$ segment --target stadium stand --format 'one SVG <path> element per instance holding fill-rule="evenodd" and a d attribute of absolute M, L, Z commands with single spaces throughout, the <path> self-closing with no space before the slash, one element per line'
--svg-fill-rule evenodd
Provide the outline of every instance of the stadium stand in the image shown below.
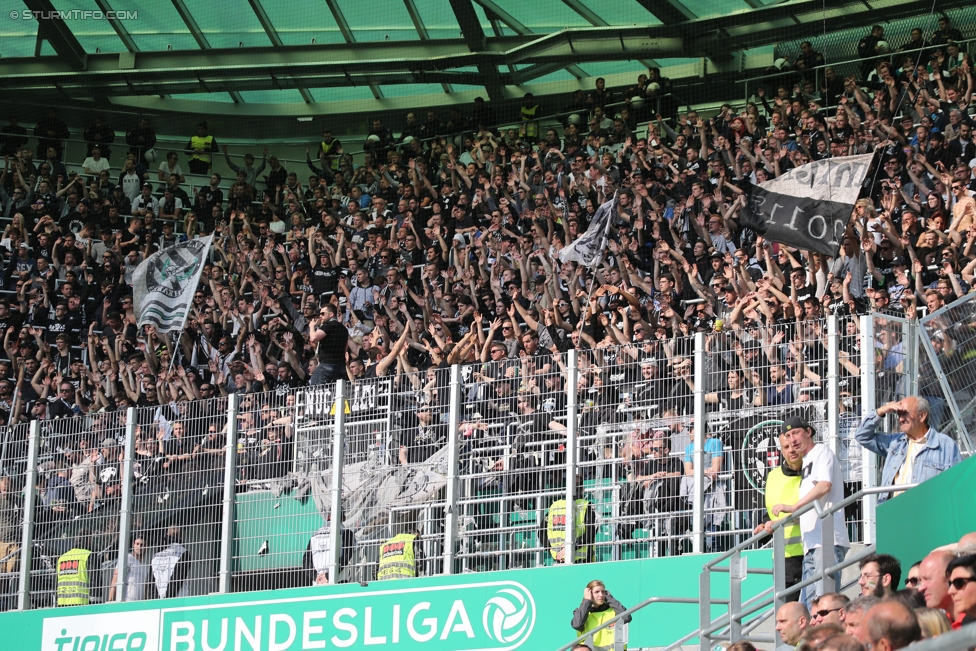
<path fill-rule="evenodd" d="M 781 464 L 778 438 L 785 422 L 799 421 L 835 453 L 846 495 L 854 495 L 877 469 L 865 464 L 880 443 L 854 435 L 875 410 L 888 431 L 925 425 L 972 449 L 962 405 L 976 385 L 963 368 L 973 349 L 967 327 L 976 272 L 976 161 L 973 66 L 964 34 L 946 17 L 916 33 L 880 26 L 822 44 L 834 66 L 807 41 L 779 43 L 774 67 L 746 86 L 748 101 L 695 110 L 655 65 L 626 85 L 546 99 L 547 113 L 530 92 L 513 105 L 478 99 L 462 109 L 417 106 L 392 130 L 378 117 L 353 141 L 333 136 L 330 124 L 307 143 L 250 147 L 244 133 L 212 133 L 206 120 L 195 120 L 190 138 L 156 135 L 152 121 L 129 114 L 125 133 L 99 117 L 82 127 L 69 108 L 16 107 L 0 131 L 3 286 L 0 290 L 0 610 L 17 609 L 21 579 L 30 576 L 30 606 L 74 605 L 286 587 L 724 551 L 749 538 L 770 519 L 763 495 L 767 473 Z M 859 154 L 875 155 L 836 255 L 787 247 L 740 223 L 754 187 L 812 162 Z M 139 324 L 132 274 L 147 257 L 167 246 L 213 235 L 183 331 L 167 334 Z M 859 627 L 816 641 L 801 629 L 814 621 L 801 603 L 782 606 L 791 644 L 807 649 L 900 648 L 940 628 L 938 617 L 919 607 L 888 601 L 863 608 Z M 923 560 L 918 584 L 929 608 L 944 608 L 954 629 L 976 615 L 972 555 Z M 586 234 L 602 206 L 609 210 L 606 244 L 592 264 L 560 256 Z M 869 542 L 871 521 L 858 501 L 841 514 L 850 541 Z M 893 483 L 913 483 L 910 464 L 893 468 Z M 929 603 L 926 581 L 940 582 L 939 603 Z M 824 609 L 812 616 L 843 626 Z M 920 397 L 921 411 L 898 401 Z"/>

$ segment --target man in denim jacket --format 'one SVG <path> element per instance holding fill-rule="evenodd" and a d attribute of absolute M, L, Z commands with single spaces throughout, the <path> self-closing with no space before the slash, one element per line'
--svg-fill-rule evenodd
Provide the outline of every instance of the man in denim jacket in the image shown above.
<path fill-rule="evenodd" d="M 961 461 L 958 445 L 952 439 L 931 427 L 928 401 L 923 398 L 909 396 L 899 401 L 889 402 L 866 416 L 855 433 L 856 440 L 865 448 L 886 458 L 881 481 L 883 486 L 919 483 L 929 479 Z M 901 433 L 886 433 L 877 431 L 884 416 L 893 412 L 897 414 Z M 881 494 L 878 502 L 888 499 L 890 494 Z"/>

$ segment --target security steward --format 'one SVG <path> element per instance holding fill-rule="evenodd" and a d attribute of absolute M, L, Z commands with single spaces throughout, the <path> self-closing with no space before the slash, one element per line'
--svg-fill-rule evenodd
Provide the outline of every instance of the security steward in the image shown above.
<path fill-rule="evenodd" d="M 212 154 L 217 151 L 217 144 L 213 136 L 208 134 L 208 125 L 205 120 L 197 124 L 196 134 L 192 136 L 186 148 L 186 152 L 189 157 L 188 163 L 191 173 L 196 174 L 207 174 L 210 167 L 212 159 Z"/>
<path fill-rule="evenodd" d="M 604 583 L 599 580 L 594 580 L 587 584 L 581 604 L 574 612 L 571 626 L 579 637 L 587 634 L 627 609 L 608 592 Z M 590 647 L 595 651 L 609 651 L 614 648 L 615 627 L 621 621 L 625 624 L 631 621 L 631 616 L 627 615 L 617 622 L 593 633 Z"/>
<path fill-rule="evenodd" d="M 57 581 L 56 594 L 58 607 L 87 605 L 91 604 L 91 596 L 94 588 L 93 583 L 94 577 L 98 576 L 97 557 L 90 549 L 90 544 L 84 536 L 79 535 L 75 540 L 72 549 L 59 557 L 57 563 Z"/>
<path fill-rule="evenodd" d="M 793 447 L 786 436 L 780 434 L 779 441 L 783 461 L 780 467 L 773 469 L 767 476 L 765 488 L 765 503 L 770 520 L 755 527 L 754 533 L 766 532 L 771 534 L 773 522 L 788 516 L 785 512 L 775 517 L 772 512 L 772 507 L 777 504 L 792 504 L 799 500 L 802 466 L 802 456 L 798 450 Z M 798 520 L 784 527 L 785 547 L 785 569 L 786 587 L 790 587 L 798 583 L 802 576 L 802 562 L 804 553 L 800 525 Z M 796 592 L 788 597 L 786 601 L 798 601 L 800 594 Z"/>
<path fill-rule="evenodd" d="M 419 530 L 415 529 L 409 532 L 398 534 L 385 542 L 380 548 L 379 565 L 377 580 L 389 580 L 415 578 L 418 574 L 418 568 L 421 563 L 421 557 L 422 551 L 419 542 Z"/>
<path fill-rule="evenodd" d="M 592 562 L 594 554 L 593 546 L 597 528 L 595 520 L 595 513 L 589 501 L 581 498 L 575 500 L 574 518 L 575 522 L 574 529 L 575 548 L 573 563 L 579 563 Z M 543 546 L 548 548 L 555 563 L 565 563 L 566 503 L 564 499 L 553 501 L 548 510 L 545 521 L 545 528 L 542 533 L 543 537 Z M 582 476 L 577 476 L 577 494 L 582 494 Z"/>

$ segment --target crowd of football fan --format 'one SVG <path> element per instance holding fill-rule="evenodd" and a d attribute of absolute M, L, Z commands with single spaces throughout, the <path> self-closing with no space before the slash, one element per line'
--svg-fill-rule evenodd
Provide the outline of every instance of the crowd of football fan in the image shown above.
<path fill-rule="evenodd" d="M 505 415 L 532 420 L 539 409 L 564 409 L 566 350 L 580 349 L 580 389 L 591 391 L 593 419 L 620 419 L 619 392 L 606 391 L 614 364 L 627 362 L 654 386 L 644 398 L 656 414 L 690 414 L 694 375 L 687 336 L 703 330 L 721 350 L 728 373 L 707 400 L 715 408 L 792 404 L 825 395 L 824 315 L 837 314 L 843 321 L 840 371 L 849 397 L 858 395 L 857 318 L 860 313 L 889 312 L 916 318 L 968 293 L 976 271 L 976 148 L 970 111 L 974 87 L 972 59 L 956 44 L 963 37 L 943 18 L 932 35 L 913 34 L 903 56 L 889 52 L 881 26 L 862 39 L 858 51 L 873 58 L 856 77 L 811 72 L 823 58 L 804 42 L 789 83 L 757 92 L 758 105 L 725 106 L 711 118 L 674 110 L 669 81 L 652 68 L 629 88 L 576 93 L 557 124 L 543 120 L 537 99 L 527 94 L 511 128 L 495 128 L 502 118 L 482 99 L 444 119 L 431 109 L 422 122 L 411 112 L 398 136 L 376 119 L 357 157 L 348 153 L 328 129 L 308 151 L 309 178 L 268 155 L 224 158 L 237 177 L 225 194 L 219 174 L 189 193 L 178 157 L 187 156 L 187 174 L 209 174 L 221 149 L 202 121 L 183 151 L 157 156 L 157 137 L 147 119 L 125 134 L 123 145 L 102 118 L 83 131 L 88 153 L 81 166 L 62 160 L 69 129 L 53 108 L 28 134 L 15 118 L 0 130 L 3 280 L 0 302 L 0 419 L 9 424 L 117 412 L 129 406 L 171 406 L 157 435 L 149 426 L 141 445 L 176 468 L 220 444 L 205 428 L 224 417 L 217 408 L 186 406 L 191 401 L 238 393 L 281 392 L 306 384 L 391 377 L 416 397 L 404 410 L 400 463 L 422 461 L 443 443 L 447 377 L 436 370 L 462 363 L 467 391 L 484 419 Z M 739 226 L 738 212 L 754 186 L 812 160 L 869 152 L 878 153 L 836 258 L 788 248 Z M 131 286 L 134 269 L 156 249 L 212 233 L 215 241 L 181 336 L 137 327 Z M 558 252 L 585 232 L 598 207 L 619 192 L 605 257 L 595 268 L 560 261 Z M 117 441 L 96 428 L 64 447 L 55 468 L 114 463 Z M 290 431 L 269 415 L 279 471 L 288 468 Z M 98 481 L 79 482 L 65 500 L 96 503 Z M 173 429 L 189 414 L 198 419 L 186 441 Z"/>

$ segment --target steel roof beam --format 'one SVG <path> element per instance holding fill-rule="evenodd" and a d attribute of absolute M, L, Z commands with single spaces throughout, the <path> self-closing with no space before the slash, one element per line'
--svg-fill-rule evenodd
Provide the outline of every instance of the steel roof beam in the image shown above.
<path fill-rule="evenodd" d="M 260 24 L 274 47 L 278 48 L 284 46 L 284 44 L 266 13 L 260 0 L 248 0 L 251 7 Z M 299 88 L 299 92 L 306 103 L 314 103 L 314 99 L 309 91 L 305 88 Z"/>
<path fill-rule="evenodd" d="M 51 44 L 59 58 L 63 58 L 72 70 L 81 70 L 85 68 L 87 63 L 87 54 L 62 17 L 58 17 L 38 20 L 37 43 L 36 51 L 39 55 L 41 41 L 45 40 Z M 24 0 L 25 6 L 32 12 L 39 12 L 50 15 L 58 11 L 49 0 Z"/>

